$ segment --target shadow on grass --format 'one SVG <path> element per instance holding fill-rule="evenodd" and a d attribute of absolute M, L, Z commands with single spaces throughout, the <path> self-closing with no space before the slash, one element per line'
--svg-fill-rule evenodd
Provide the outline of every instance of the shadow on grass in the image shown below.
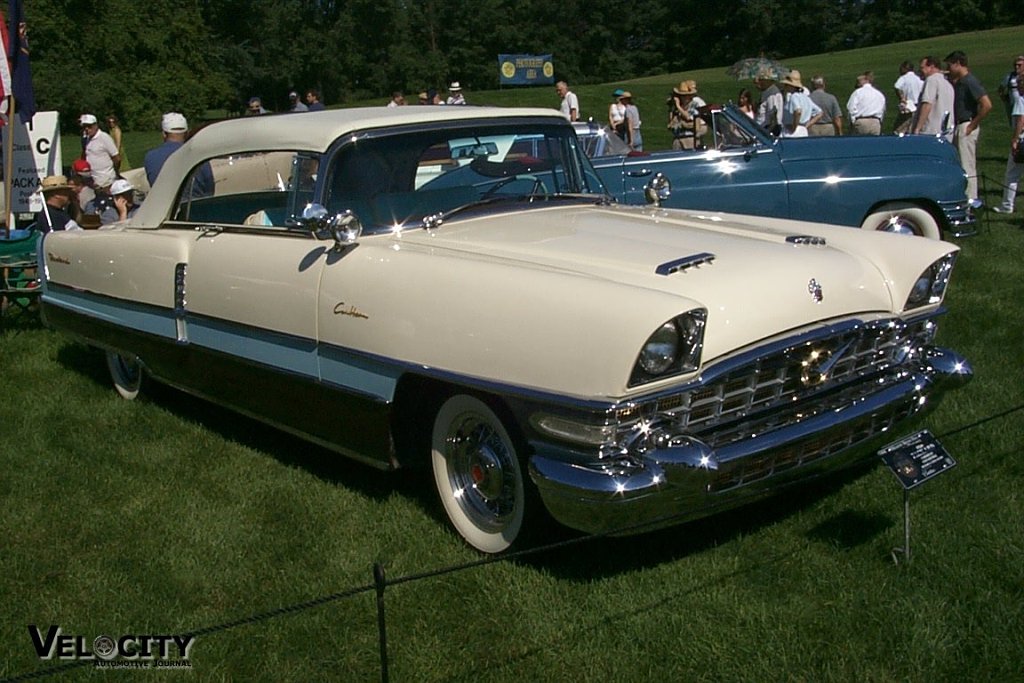
<path fill-rule="evenodd" d="M 511 554 L 510 561 L 534 567 L 568 580 L 590 580 L 668 562 L 715 547 L 781 521 L 821 499 L 832 494 L 863 473 L 867 468 L 857 468 L 786 488 L 785 495 L 777 495 L 695 521 L 624 537 L 586 538 L 539 515 L 527 529 L 521 546 L 526 549 L 552 545 L 547 550 L 521 555 Z M 150 380 L 144 387 L 142 397 L 177 417 L 199 425 L 222 438 L 267 455 L 287 466 L 298 468 L 330 484 L 343 487 L 378 501 L 397 493 L 411 501 L 443 527 L 449 523 L 436 495 L 429 469 L 405 469 L 387 473 L 200 398 Z M 103 354 L 81 344 L 67 343 L 58 350 L 57 359 L 60 364 L 106 388 L 111 385 Z M 818 529 L 814 538 L 847 547 L 857 544 L 853 529 L 865 520 L 839 519 Z M 886 527 L 883 519 L 868 520 L 872 535 Z M 541 505 L 535 496 L 532 505 Z"/>
<path fill-rule="evenodd" d="M 781 522 L 818 501 L 834 494 L 847 484 L 864 475 L 871 466 L 863 466 L 825 476 L 815 480 L 791 486 L 779 494 L 704 518 L 632 536 L 589 538 L 578 544 L 571 540 L 582 538 L 562 529 L 547 532 L 547 542 L 566 542 L 566 545 L 540 553 L 527 555 L 517 561 L 543 570 L 561 578 L 587 580 L 628 572 L 663 563 L 672 562 L 689 555 L 703 552 Z M 875 520 L 879 527 L 875 533 L 891 525 L 891 520 Z"/>
<path fill-rule="evenodd" d="M 840 550 L 849 550 L 869 542 L 883 532 L 893 527 L 896 520 L 890 515 L 847 510 L 838 514 L 816 526 L 807 533 L 807 537 Z"/>

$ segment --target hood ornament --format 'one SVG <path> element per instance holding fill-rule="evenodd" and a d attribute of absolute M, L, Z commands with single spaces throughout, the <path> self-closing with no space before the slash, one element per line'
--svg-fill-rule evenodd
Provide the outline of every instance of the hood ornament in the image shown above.
<path fill-rule="evenodd" d="M 808 284 L 808 291 L 815 303 L 820 303 L 823 299 L 823 289 L 816 279 L 812 278 Z"/>

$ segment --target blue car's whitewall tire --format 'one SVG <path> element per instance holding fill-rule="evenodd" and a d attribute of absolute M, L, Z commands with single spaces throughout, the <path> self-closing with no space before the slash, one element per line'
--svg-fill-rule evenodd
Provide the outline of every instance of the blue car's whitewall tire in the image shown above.
<path fill-rule="evenodd" d="M 902 202 L 885 204 L 867 217 L 862 224 L 862 229 L 877 230 L 902 234 L 923 236 L 933 239 L 941 239 L 941 230 L 935 218 L 926 210 L 913 204 Z"/>

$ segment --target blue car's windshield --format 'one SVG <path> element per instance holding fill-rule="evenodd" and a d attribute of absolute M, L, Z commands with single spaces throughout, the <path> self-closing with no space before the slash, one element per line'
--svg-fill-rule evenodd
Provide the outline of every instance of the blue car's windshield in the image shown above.
<path fill-rule="evenodd" d="M 572 128 L 565 124 L 536 122 L 511 124 L 505 119 L 500 126 L 476 122 L 469 126 L 424 129 L 420 127 L 378 135 L 368 134 L 340 147 L 330 163 L 324 187 L 324 204 L 331 214 L 351 209 L 367 229 L 384 228 L 391 230 L 422 225 L 423 219 L 479 202 L 505 197 L 541 198 L 553 196 L 605 194 L 603 186 L 580 151 Z M 505 210 L 514 209 L 514 202 L 501 203 Z"/>

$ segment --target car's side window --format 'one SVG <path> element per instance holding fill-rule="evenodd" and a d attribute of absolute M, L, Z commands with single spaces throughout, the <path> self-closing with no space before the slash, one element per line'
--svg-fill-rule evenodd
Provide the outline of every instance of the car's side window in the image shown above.
<path fill-rule="evenodd" d="M 196 167 L 189 175 L 181 189 L 175 219 L 181 221 L 222 225 L 273 226 L 284 227 L 288 218 L 301 211 L 303 206 L 312 199 L 319 162 L 319 155 L 284 151 L 273 151 L 213 158 Z"/>

